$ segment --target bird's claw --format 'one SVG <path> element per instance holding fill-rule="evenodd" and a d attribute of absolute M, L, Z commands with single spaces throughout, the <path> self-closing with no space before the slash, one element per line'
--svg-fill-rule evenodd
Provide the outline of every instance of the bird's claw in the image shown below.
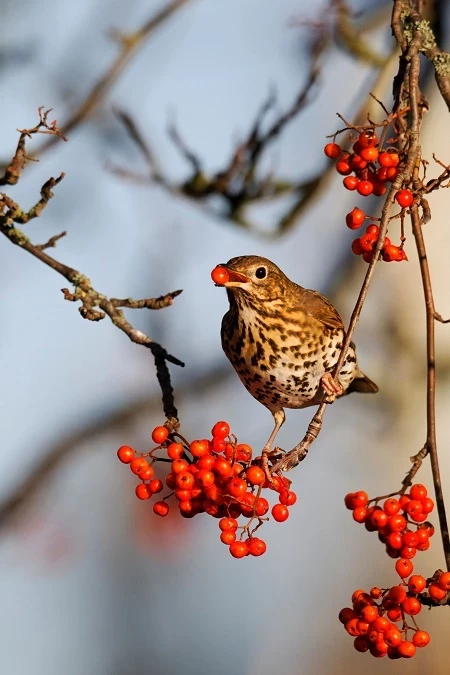
<path fill-rule="evenodd" d="M 281 457 L 284 452 L 281 448 L 277 447 L 272 449 L 266 445 L 263 449 L 261 457 L 262 459 L 262 467 L 264 471 L 267 480 L 273 488 L 272 473 L 271 468 L 269 465 L 269 461 L 273 464 L 277 457 Z"/>
<path fill-rule="evenodd" d="M 321 378 L 320 382 L 323 390 L 326 396 L 325 400 L 327 403 L 331 403 L 339 396 L 343 394 L 343 389 L 337 379 L 333 378 L 332 374 L 327 372 Z"/>

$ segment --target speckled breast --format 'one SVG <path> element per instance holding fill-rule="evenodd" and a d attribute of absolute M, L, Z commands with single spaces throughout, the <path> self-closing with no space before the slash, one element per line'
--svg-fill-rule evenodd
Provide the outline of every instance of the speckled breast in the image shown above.
<path fill-rule="evenodd" d="M 247 390 L 259 401 L 271 410 L 282 408 L 300 408 L 315 404 L 321 377 L 325 372 L 333 370 L 338 358 L 344 335 L 343 331 L 334 331 L 325 327 L 312 317 L 302 314 L 295 323 L 280 319 L 276 315 L 262 317 L 249 307 L 241 307 L 239 312 L 227 312 L 222 323 L 222 345 L 225 352 Z M 345 391 L 355 376 L 357 369 L 355 351 L 350 349 L 338 379 Z"/>

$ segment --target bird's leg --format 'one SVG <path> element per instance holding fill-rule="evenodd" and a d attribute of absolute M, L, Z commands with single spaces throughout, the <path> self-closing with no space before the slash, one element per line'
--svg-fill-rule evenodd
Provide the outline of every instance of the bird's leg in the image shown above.
<path fill-rule="evenodd" d="M 332 403 L 336 397 L 343 394 L 343 389 L 337 379 L 332 376 L 331 373 L 327 372 L 321 377 L 320 383 L 326 395 L 326 403 Z"/>
<path fill-rule="evenodd" d="M 272 445 L 281 427 L 285 421 L 286 417 L 283 408 L 272 413 L 275 421 L 275 425 L 271 434 L 262 451 L 262 466 L 265 472 L 267 480 L 272 484 L 271 472 L 269 466 L 269 460 L 274 454 L 278 456 L 280 451 L 278 447 L 272 452 Z"/>

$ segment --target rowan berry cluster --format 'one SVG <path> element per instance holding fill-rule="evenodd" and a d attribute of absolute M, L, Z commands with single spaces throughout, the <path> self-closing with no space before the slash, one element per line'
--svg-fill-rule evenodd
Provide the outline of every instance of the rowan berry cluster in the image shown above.
<path fill-rule="evenodd" d="M 268 481 L 262 466 L 262 457 L 252 459 L 253 451 L 249 445 L 237 442 L 236 437 L 230 435 L 230 428 L 227 422 L 220 421 L 213 426 L 211 439 L 194 440 L 190 443 L 177 433 L 172 433 L 164 426 L 156 426 L 152 433 L 152 439 L 156 446 L 147 453 L 139 453 L 129 446 L 121 446 L 117 453 L 120 461 L 129 465 L 131 470 L 141 481 L 136 488 L 136 496 L 142 500 L 147 500 L 164 490 L 164 483 L 170 492 L 161 500 L 154 502 L 153 511 L 160 516 L 166 516 L 169 511 L 169 498 L 174 497 L 181 515 L 186 518 L 191 518 L 201 513 L 205 513 L 219 520 L 220 540 L 229 547 L 230 554 L 236 558 L 262 555 L 266 550 L 265 542 L 253 534 L 268 519 L 269 509 L 275 522 L 284 522 L 289 516 L 289 509 L 297 500 L 296 494 L 290 490 L 290 480 L 275 475 Z M 154 464 L 158 462 L 171 462 L 171 469 L 163 481 L 155 476 Z M 278 501 L 271 508 L 268 500 L 260 494 L 264 488 L 277 493 Z M 241 516 L 247 521 L 242 524 L 237 521 Z M 164 456 L 154 456 L 158 452 Z"/>
<path fill-rule="evenodd" d="M 326 156 L 337 160 L 336 165 L 337 172 L 344 176 L 343 183 L 346 190 L 355 191 L 362 196 L 366 197 L 370 195 L 381 196 L 387 192 L 387 183 L 392 182 L 396 179 L 402 159 L 401 155 L 393 147 L 379 148 L 379 140 L 373 128 L 367 128 L 361 132 L 352 147 L 352 152 L 346 152 L 342 150 L 341 146 L 334 142 L 325 145 L 324 150 Z M 379 229 L 375 224 L 370 224 L 363 235 L 352 242 L 352 250 L 357 255 L 361 255 L 366 262 L 371 262 L 379 234 Z M 385 237 L 381 251 L 382 259 L 387 262 L 408 260 L 403 248 L 403 240 L 398 246 L 393 244 L 389 238 Z M 346 215 L 346 223 L 349 228 L 354 230 L 360 228 L 366 219 L 375 220 L 369 216 L 361 209 L 356 207 Z M 414 198 L 410 190 L 401 188 L 396 194 L 395 198 L 402 211 L 412 205 Z"/>
<path fill-rule="evenodd" d="M 430 545 L 429 539 L 434 533 L 434 527 L 427 520 L 428 515 L 434 508 L 434 501 L 428 496 L 426 487 L 421 484 L 414 484 L 408 494 L 400 494 L 398 499 L 392 496 L 387 497 L 381 507 L 378 503 L 380 498 L 370 500 L 366 492 L 362 491 L 347 494 L 344 501 L 347 508 L 352 511 L 353 519 L 359 523 L 363 523 L 368 531 L 378 531 L 379 540 L 386 545 L 386 553 L 393 558 L 413 558 L 417 551 L 426 551 Z M 416 530 L 411 529 L 412 525 L 416 525 Z M 376 503 L 370 506 L 371 501 Z"/>
<path fill-rule="evenodd" d="M 396 570 L 402 580 L 400 584 L 384 589 L 373 587 L 368 594 L 362 590 L 356 590 L 352 596 L 352 607 L 345 607 L 339 614 L 339 619 L 349 634 L 354 637 L 354 648 L 360 652 L 369 651 L 372 655 L 379 658 L 387 655 L 390 659 L 409 658 L 415 655 L 416 649 L 427 646 L 430 641 L 429 633 L 420 629 L 415 618 L 420 613 L 425 599 L 430 598 L 437 603 L 447 597 L 450 590 L 450 573 L 438 570 L 430 580 L 418 574 L 413 574 L 413 564 L 410 559 L 400 558 L 395 565 Z M 412 622 L 413 626 L 408 625 L 408 619 Z M 412 639 L 407 639 L 410 632 Z"/>

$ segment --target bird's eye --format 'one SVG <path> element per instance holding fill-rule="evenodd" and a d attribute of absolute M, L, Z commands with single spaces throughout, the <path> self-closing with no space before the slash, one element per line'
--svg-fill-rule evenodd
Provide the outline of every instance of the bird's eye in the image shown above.
<path fill-rule="evenodd" d="M 255 270 L 255 275 L 258 279 L 262 279 L 266 277 L 267 273 L 267 271 L 265 267 L 260 267 Z"/>

